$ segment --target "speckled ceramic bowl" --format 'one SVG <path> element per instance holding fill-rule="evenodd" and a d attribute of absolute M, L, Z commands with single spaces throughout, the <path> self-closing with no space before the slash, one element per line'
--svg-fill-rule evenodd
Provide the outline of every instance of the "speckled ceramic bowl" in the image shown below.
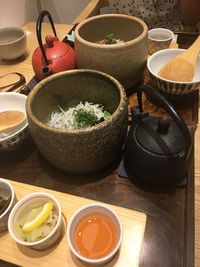
<path fill-rule="evenodd" d="M 137 17 L 120 14 L 107 14 L 92 17 L 80 23 L 75 30 L 75 49 L 78 67 L 81 68 L 86 68 L 99 70 L 109 74 L 119 80 L 126 89 L 130 88 L 138 82 L 142 78 L 144 69 L 145 69 L 148 52 L 148 43 L 147 38 L 148 30 L 146 24 Z M 124 41 L 124 43 L 114 44 L 99 44 L 98 42 L 103 39 L 109 34 L 113 34 L 115 38 Z"/>
<path fill-rule="evenodd" d="M 80 173 L 84 173 L 94 171 L 104 167 L 115 159 L 121 151 L 125 138 L 127 130 L 127 99 L 125 91 L 121 84 L 117 80 L 110 76 L 101 72 L 90 70 L 73 70 L 56 74 L 49 77 L 37 84 L 28 96 L 26 108 L 30 131 L 37 146 L 44 157 L 51 163 L 59 168 L 69 172 Z M 107 111 L 111 113 L 111 117 L 107 120 L 93 126 L 76 130 L 67 130 L 57 129 L 47 125 L 53 111 L 59 111 L 59 106 L 63 106 L 73 107 L 81 102 L 79 101 L 102 104 Z"/>

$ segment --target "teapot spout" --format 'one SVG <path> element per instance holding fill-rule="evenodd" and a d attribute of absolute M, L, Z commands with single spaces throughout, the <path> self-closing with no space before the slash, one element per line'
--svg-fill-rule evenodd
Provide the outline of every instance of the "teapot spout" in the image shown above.
<path fill-rule="evenodd" d="M 53 75 L 53 73 L 50 66 L 44 66 L 42 69 L 42 74 L 43 78 L 45 78 L 51 75 L 52 73 Z"/>

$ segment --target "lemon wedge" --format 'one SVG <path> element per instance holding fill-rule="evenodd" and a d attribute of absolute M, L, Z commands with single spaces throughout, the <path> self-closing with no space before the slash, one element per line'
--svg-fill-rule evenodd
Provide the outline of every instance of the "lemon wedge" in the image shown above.
<path fill-rule="evenodd" d="M 32 216 L 29 216 L 27 220 L 22 228 L 23 231 L 28 233 L 36 229 L 37 228 L 48 218 L 52 211 L 54 204 L 51 202 L 47 202 L 43 207 L 39 213 L 33 218 L 32 214 L 29 214 Z M 31 217 L 31 220 L 30 218 Z"/>

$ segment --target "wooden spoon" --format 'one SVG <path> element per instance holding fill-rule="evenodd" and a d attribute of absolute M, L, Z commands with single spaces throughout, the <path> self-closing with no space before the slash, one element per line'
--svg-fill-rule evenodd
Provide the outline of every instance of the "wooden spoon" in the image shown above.
<path fill-rule="evenodd" d="M 158 73 L 158 76 L 168 80 L 183 82 L 188 82 L 192 81 L 195 71 L 197 59 L 198 56 L 200 51 L 200 35 L 193 44 L 184 52 L 170 60 L 167 64 L 162 67 Z"/>
<path fill-rule="evenodd" d="M 16 110 L 10 110 L 6 111 L 0 112 L 0 132 L 7 132 L 13 129 L 23 123 L 25 119 L 25 115 L 24 112 Z"/>

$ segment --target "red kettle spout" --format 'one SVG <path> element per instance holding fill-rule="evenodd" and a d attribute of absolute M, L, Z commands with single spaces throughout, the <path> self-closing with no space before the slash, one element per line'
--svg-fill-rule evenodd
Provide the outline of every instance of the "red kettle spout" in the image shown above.
<path fill-rule="evenodd" d="M 42 69 L 42 74 L 41 74 L 43 78 L 43 79 L 51 75 L 52 73 L 53 75 L 53 72 L 51 66 L 52 65 L 47 65 L 49 66 L 44 66 Z"/>

